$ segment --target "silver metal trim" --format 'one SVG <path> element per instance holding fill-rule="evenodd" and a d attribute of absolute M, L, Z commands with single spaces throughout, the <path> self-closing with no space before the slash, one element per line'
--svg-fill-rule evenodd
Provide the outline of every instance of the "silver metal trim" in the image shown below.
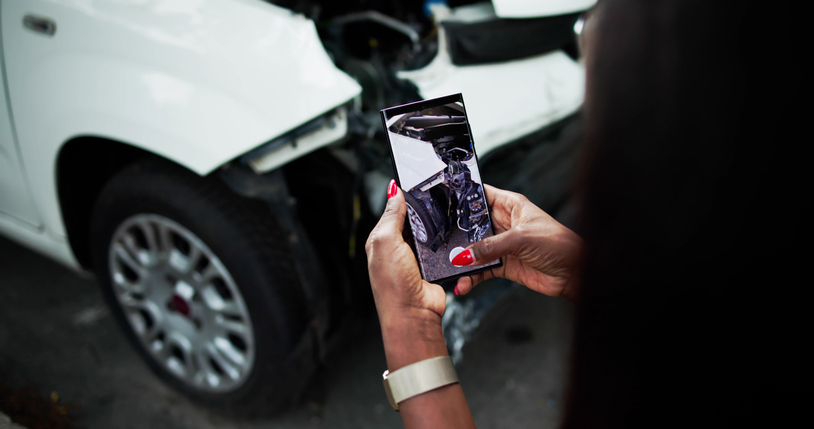
<path fill-rule="evenodd" d="M 240 387 L 252 371 L 255 358 L 256 342 L 248 309 L 242 294 L 225 266 L 206 244 L 185 227 L 165 217 L 153 214 L 138 214 L 128 218 L 117 228 L 111 240 L 109 251 L 109 263 L 113 291 L 132 329 L 153 360 L 178 379 L 194 388 L 210 392 L 228 392 Z"/>

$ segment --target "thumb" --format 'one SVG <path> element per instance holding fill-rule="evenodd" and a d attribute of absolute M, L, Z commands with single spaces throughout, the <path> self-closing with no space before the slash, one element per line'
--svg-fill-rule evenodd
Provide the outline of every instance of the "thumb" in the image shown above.
<path fill-rule="evenodd" d="M 517 251 L 520 243 L 518 234 L 514 230 L 510 230 L 503 233 L 486 238 L 471 245 L 452 260 L 452 264 L 460 266 L 473 265 L 482 265 L 496 260 Z"/>
<path fill-rule="evenodd" d="M 389 197 L 378 226 L 385 230 L 399 235 L 402 233 L 404 225 L 404 220 L 406 216 L 406 208 L 405 199 L 400 189 L 396 186 L 392 186 L 393 191 L 393 195 Z"/>

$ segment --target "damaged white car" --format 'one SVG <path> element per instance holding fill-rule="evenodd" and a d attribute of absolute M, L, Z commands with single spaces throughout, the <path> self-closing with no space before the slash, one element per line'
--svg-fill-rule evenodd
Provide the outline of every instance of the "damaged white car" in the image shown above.
<path fill-rule="evenodd" d="M 566 204 L 568 175 L 575 148 L 563 138 L 582 102 L 584 78 L 576 32 L 593 0 L 396 1 L 258 0 L 1 0 L 0 5 L 3 101 L 0 105 L 0 233 L 81 272 L 94 272 L 123 330 L 155 373 L 177 389 L 200 402 L 243 409 L 279 409 L 297 395 L 356 308 L 370 306 L 362 245 L 385 200 L 385 187 L 392 174 L 385 135 L 377 112 L 384 107 L 460 92 L 465 98 L 485 181 L 516 190 L 528 185 L 530 195 L 553 213 Z"/>

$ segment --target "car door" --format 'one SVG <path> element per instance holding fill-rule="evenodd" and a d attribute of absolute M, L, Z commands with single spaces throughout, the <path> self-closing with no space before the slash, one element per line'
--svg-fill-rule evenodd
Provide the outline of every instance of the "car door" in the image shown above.
<path fill-rule="evenodd" d="M 10 105 L 6 86 L 5 67 L 5 59 L 2 45 L 0 45 L 0 73 L 2 93 L 2 99 L 0 99 L 0 219 L 9 221 L 26 226 L 38 227 L 40 223 L 36 210 L 33 204 L 24 173 L 24 167 L 21 161 L 14 131 L 12 111 Z M 5 42 L 0 35 L 0 42 Z"/>

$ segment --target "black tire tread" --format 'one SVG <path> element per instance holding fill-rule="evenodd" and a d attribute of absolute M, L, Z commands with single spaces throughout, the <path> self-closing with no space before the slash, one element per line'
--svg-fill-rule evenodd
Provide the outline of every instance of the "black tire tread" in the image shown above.
<path fill-rule="evenodd" d="M 164 160 L 149 160 L 128 167 L 113 177 L 105 187 L 97 200 L 91 227 L 91 244 L 96 246 L 106 213 L 114 211 L 122 195 L 136 195 L 149 199 L 150 185 L 162 185 L 166 188 L 156 191 L 169 195 L 179 195 L 179 203 L 187 203 L 189 211 L 206 207 L 211 209 L 209 213 L 189 214 L 197 217 L 203 224 L 222 225 L 227 222 L 232 235 L 223 238 L 213 247 L 219 247 L 218 255 L 225 264 L 224 255 L 239 252 L 241 248 L 249 248 L 256 252 L 255 258 L 267 262 L 255 267 L 263 278 L 276 279 L 274 291 L 253 292 L 254 295 L 274 295 L 265 316 L 252 314 L 254 325 L 260 317 L 271 316 L 277 332 L 273 334 L 280 342 L 280 347 L 273 350 L 265 350 L 266 359 L 261 359 L 260 336 L 268 334 L 256 328 L 255 333 L 257 347 L 254 374 L 265 376 L 263 380 L 250 380 L 236 391 L 222 395 L 202 394 L 193 390 L 179 381 L 163 373 L 163 368 L 152 362 L 135 336 L 128 332 L 130 339 L 147 360 L 152 370 L 179 390 L 196 400 L 243 417 L 273 413 L 290 405 L 292 399 L 304 388 L 309 374 L 295 374 L 288 370 L 297 364 L 288 359 L 303 335 L 307 335 L 307 310 L 301 286 L 288 250 L 288 241 L 269 211 L 262 202 L 241 198 L 231 192 L 215 177 L 201 177 Z M 99 256 L 102 252 L 94 251 L 94 267 L 97 273 L 107 273 Z M 247 284 L 240 287 L 249 306 L 249 298 L 245 296 Z M 105 286 L 107 300 L 115 299 Z M 202 233 L 184 225 L 202 238 Z M 157 197 L 160 206 L 164 197 Z M 305 369 L 314 365 L 300 365 Z M 278 381 L 269 384 L 269 379 Z M 173 219 L 183 224 L 183 220 Z"/>
<path fill-rule="evenodd" d="M 404 194 L 406 202 L 419 216 L 424 224 L 427 235 L 427 242 L 420 242 L 416 236 L 415 238 L 416 242 L 426 247 L 433 241 L 438 232 L 431 215 L 422 201 L 410 194 L 405 192 Z"/>

